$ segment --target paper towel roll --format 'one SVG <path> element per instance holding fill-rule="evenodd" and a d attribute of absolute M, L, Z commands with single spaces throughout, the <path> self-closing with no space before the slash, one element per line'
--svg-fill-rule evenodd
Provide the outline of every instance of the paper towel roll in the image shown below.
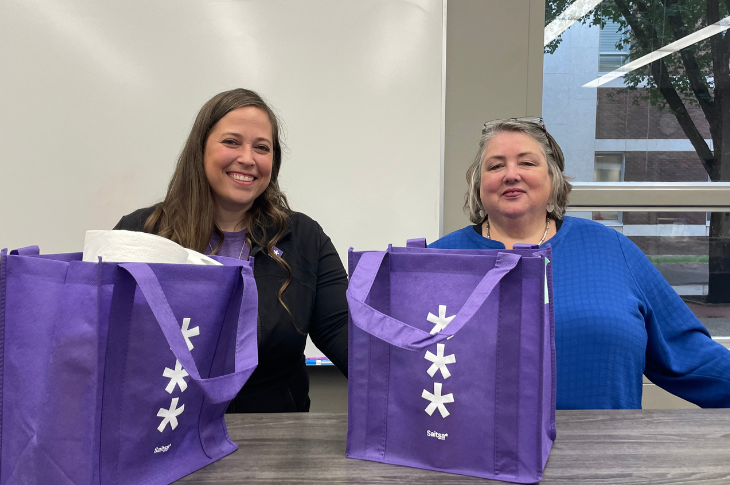
<path fill-rule="evenodd" d="M 222 264 L 200 253 L 187 249 L 168 239 L 155 235 L 140 232 L 117 230 L 88 230 L 86 234 L 83 253 L 83 261 L 96 262 L 100 256 L 104 262 L 131 262 L 220 265 Z"/>
<path fill-rule="evenodd" d="M 188 257 L 185 264 L 210 265 L 221 265 L 223 264 L 205 255 L 190 249 L 185 248 L 188 254 Z"/>

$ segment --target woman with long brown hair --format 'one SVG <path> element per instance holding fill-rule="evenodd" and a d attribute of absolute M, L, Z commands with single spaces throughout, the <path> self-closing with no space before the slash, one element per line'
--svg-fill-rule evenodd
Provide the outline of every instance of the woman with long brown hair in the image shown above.
<path fill-rule="evenodd" d="M 163 202 L 122 217 L 115 229 L 142 231 L 163 236 L 185 247 L 204 253 L 243 259 L 255 257 L 254 273 L 259 297 L 259 365 L 230 407 L 228 412 L 281 412 L 309 410 L 308 379 L 303 352 L 308 332 L 313 342 L 347 376 L 347 276 L 334 246 L 318 224 L 306 215 L 292 211 L 277 182 L 282 160 L 279 122 L 273 111 L 257 93 L 243 88 L 217 94 L 201 108 L 178 161 Z"/>

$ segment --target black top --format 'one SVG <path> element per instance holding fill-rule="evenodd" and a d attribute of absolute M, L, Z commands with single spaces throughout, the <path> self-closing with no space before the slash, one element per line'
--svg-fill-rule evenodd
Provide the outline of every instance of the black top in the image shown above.
<path fill-rule="evenodd" d="M 249 255 L 255 258 L 254 275 L 258 291 L 258 329 L 259 365 L 236 398 L 230 404 L 227 412 L 279 412 L 308 411 L 310 402 L 308 395 L 309 384 L 304 355 L 307 332 L 318 348 L 347 376 L 347 332 L 348 310 L 346 299 L 347 275 L 332 242 L 316 221 L 301 213 L 292 213 L 287 230 L 276 246 L 282 252 L 281 256 L 291 267 L 292 279 L 282 296 L 291 316 L 278 300 L 278 292 L 287 277 L 287 271 L 266 253 L 266 249 L 254 244 Z M 138 210 L 122 218 L 113 229 L 141 231 L 145 221 L 153 211 L 153 207 Z"/>

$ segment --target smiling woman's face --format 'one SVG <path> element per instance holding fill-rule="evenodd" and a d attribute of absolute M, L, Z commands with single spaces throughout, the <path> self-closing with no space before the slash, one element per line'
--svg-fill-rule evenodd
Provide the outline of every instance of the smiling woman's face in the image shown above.
<path fill-rule="evenodd" d="M 215 203 L 231 212 L 246 211 L 252 206 L 255 199 L 264 192 L 271 179 L 273 157 L 272 126 L 267 114 L 257 107 L 249 106 L 230 111 L 214 125 L 207 139 L 204 154 L 204 168 L 207 179 L 213 192 Z"/>
<path fill-rule="evenodd" d="M 519 132 L 503 132 L 498 134 L 488 143 L 482 159 L 481 172 L 480 199 L 487 214 L 516 219 L 523 217 L 545 217 L 547 204 L 549 200 L 552 185 L 548 169 L 547 161 L 538 143 L 529 135 Z"/>

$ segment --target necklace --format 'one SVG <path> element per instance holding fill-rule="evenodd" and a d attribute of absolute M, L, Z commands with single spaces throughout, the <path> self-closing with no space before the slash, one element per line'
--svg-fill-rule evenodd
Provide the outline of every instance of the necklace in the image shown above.
<path fill-rule="evenodd" d="M 546 216 L 546 224 L 545 231 L 540 241 L 538 242 L 538 246 L 540 246 L 545 240 L 549 230 L 550 219 L 549 216 Z M 486 238 L 491 240 L 490 235 L 490 227 L 488 217 L 485 222 L 486 222 L 487 233 Z"/>
<path fill-rule="evenodd" d="M 237 259 L 241 260 L 243 250 L 244 250 L 246 243 L 245 237 L 244 239 L 241 248 L 241 250 Z M 213 249 L 210 242 L 208 244 L 210 250 L 210 254 L 214 253 L 213 252 Z"/>

